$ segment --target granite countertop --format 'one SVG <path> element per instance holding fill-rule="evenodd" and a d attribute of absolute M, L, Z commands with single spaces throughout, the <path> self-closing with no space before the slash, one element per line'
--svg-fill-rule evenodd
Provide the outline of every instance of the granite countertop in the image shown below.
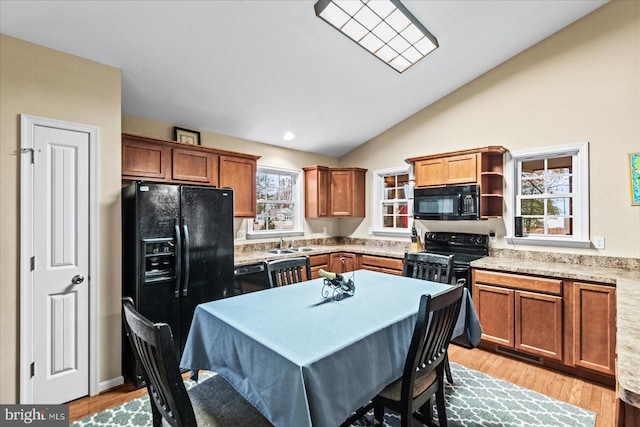
<path fill-rule="evenodd" d="M 301 252 L 277 255 L 268 253 L 263 250 L 247 251 L 236 248 L 234 265 L 238 266 L 289 257 L 308 255 L 309 256 L 334 253 L 337 252 L 345 252 L 397 258 L 403 259 L 406 248 L 400 247 L 392 247 L 361 245 L 338 244 L 336 245 L 305 245 L 313 250 Z"/>
<path fill-rule="evenodd" d="M 601 265 L 589 265 L 591 260 L 581 263 L 579 257 L 563 262 L 550 262 L 539 259 L 532 259 L 496 257 L 491 256 L 471 262 L 472 267 L 518 273 L 548 276 L 566 279 L 580 280 L 614 285 L 616 289 L 616 346 L 617 359 L 616 366 L 616 377 L 618 384 L 618 396 L 625 402 L 640 409 L 640 350 L 637 345 L 640 341 L 640 322 L 638 322 L 638 308 L 640 304 L 640 269 L 637 264 L 637 260 L 629 260 L 620 265 L 616 259 L 609 263 L 604 257 Z"/>
<path fill-rule="evenodd" d="M 623 278 L 628 280 L 635 281 L 640 284 L 640 270 L 634 270 L 614 267 L 589 265 L 557 262 L 549 262 L 538 260 L 516 259 L 490 256 L 476 260 L 471 262 L 471 267 L 525 274 L 530 274 L 555 277 L 559 278 L 595 282 L 607 284 L 616 284 L 618 280 Z"/>

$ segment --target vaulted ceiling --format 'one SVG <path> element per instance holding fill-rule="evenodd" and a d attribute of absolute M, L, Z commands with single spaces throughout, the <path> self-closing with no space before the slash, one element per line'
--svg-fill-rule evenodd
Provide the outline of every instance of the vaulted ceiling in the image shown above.
<path fill-rule="evenodd" d="M 213 132 L 306 151 L 339 157 L 510 58 L 606 3 L 602 0 L 457 0 L 403 1 L 404 6 L 438 39 L 440 47 L 401 75 L 314 15 L 314 1 L 239 0 L 235 1 L 24 1 L 0 0 L 0 31 L 1 33 L 122 69 L 122 113 L 154 119 L 187 128 Z M 297 135 L 293 141 L 282 140 L 287 130 Z"/>

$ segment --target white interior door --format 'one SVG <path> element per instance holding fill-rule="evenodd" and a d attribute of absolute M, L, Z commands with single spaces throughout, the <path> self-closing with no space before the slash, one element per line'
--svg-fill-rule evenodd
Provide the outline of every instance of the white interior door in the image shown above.
<path fill-rule="evenodd" d="M 30 240 L 31 255 L 23 251 L 20 258 L 29 257 L 30 272 L 20 272 L 27 277 L 20 280 L 30 294 L 30 301 L 21 300 L 21 319 L 27 320 L 21 327 L 21 334 L 28 335 L 21 342 L 21 363 L 29 372 L 21 372 L 21 403 L 52 404 L 63 403 L 90 394 L 90 297 L 92 284 L 90 266 L 91 241 L 90 230 L 91 205 L 90 182 L 90 147 L 92 134 L 85 131 L 66 128 L 56 125 L 35 123 L 30 128 L 30 138 L 33 146 L 22 150 L 30 158 L 23 162 L 22 174 L 28 173 L 32 179 L 31 194 L 21 188 L 21 197 L 31 198 L 32 211 L 30 220 L 22 217 L 23 221 L 30 222 L 31 236 L 22 228 L 23 240 Z"/>

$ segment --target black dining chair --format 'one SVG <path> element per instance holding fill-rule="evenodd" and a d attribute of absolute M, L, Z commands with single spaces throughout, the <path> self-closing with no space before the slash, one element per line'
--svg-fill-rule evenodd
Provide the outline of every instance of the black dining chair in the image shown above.
<path fill-rule="evenodd" d="M 266 267 L 268 275 L 270 288 L 288 285 L 312 279 L 310 262 L 310 258 L 306 256 L 301 257 L 287 258 L 269 261 L 266 262 Z"/>
<path fill-rule="evenodd" d="M 441 283 L 450 284 L 453 276 L 453 267 L 454 255 L 444 255 L 421 252 L 405 252 L 404 260 L 403 275 L 409 277 Z M 448 356 L 445 365 L 445 370 L 447 379 L 450 384 L 453 384 L 453 379 L 448 359 Z"/>
<path fill-rule="evenodd" d="M 225 379 L 218 375 L 204 381 L 187 391 L 181 375 L 173 342 L 171 328 L 165 323 L 152 323 L 135 310 L 131 297 L 123 297 L 122 301 L 125 330 L 134 353 L 143 368 L 143 375 L 151 402 L 153 426 L 161 426 L 165 424 L 172 426 L 227 426 L 231 427 L 252 426 L 273 426 L 270 422 L 235 390 Z"/>
<path fill-rule="evenodd" d="M 463 294 L 463 285 L 456 285 L 437 295 L 423 295 L 420 300 L 418 315 L 405 363 L 402 377 L 390 384 L 372 400 L 374 407 L 374 415 L 377 425 L 382 425 L 385 407 L 400 414 L 402 427 L 411 426 L 413 417 L 430 426 L 447 427 L 444 393 L 444 370 L 448 347 L 460 310 Z M 438 424 L 433 423 L 433 411 L 431 399 L 435 393 L 438 418 Z"/>
<path fill-rule="evenodd" d="M 424 252 L 405 252 L 403 271 L 404 276 L 442 283 L 451 283 L 453 272 L 453 265 L 454 255 L 443 255 Z"/>

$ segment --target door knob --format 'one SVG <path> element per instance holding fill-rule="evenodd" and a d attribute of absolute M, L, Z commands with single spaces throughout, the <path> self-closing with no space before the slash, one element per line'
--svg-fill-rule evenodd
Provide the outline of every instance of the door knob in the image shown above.
<path fill-rule="evenodd" d="M 81 284 L 84 280 L 84 276 L 80 275 L 75 275 L 71 280 L 72 284 L 77 285 L 77 284 Z"/>

